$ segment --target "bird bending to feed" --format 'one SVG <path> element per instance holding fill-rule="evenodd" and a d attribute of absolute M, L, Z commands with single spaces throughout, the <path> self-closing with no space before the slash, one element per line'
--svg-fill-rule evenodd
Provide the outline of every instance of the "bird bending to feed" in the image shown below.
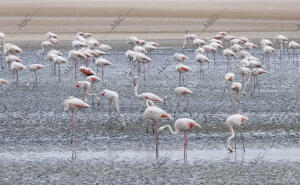
<path fill-rule="evenodd" d="M 101 92 L 101 95 L 108 99 L 109 103 L 109 119 L 111 116 L 111 108 L 112 102 L 114 102 L 117 113 L 118 111 L 119 116 L 121 119 L 121 126 L 122 126 L 121 128 L 122 130 L 126 128 L 126 123 L 125 123 L 123 115 L 120 112 L 118 102 L 119 94 L 117 92 L 110 90 L 109 90 L 106 89 Z"/>
<path fill-rule="evenodd" d="M 228 138 L 227 145 L 229 152 L 233 152 L 233 150 L 230 144 L 231 139 L 235 138 L 236 136 L 235 128 L 237 128 L 241 127 L 245 120 L 248 120 L 248 118 L 240 114 L 233 114 L 227 118 L 226 123 L 227 124 L 232 135 Z M 244 146 L 242 132 L 241 134 L 241 138 L 243 146 L 243 150 L 245 153 L 245 148 Z M 236 151 L 236 148 L 235 149 Z"/>
<path fill-rule="evenodd" d="M 173 131 L 170 125 L 166 125 L 159 128 L 159 131 L 163 131 L 166 128 L 168 128 L 172 134 L 177 134 L 181 131 L 184 131 L 184 160 L 186 163 L 187 159 L 187 134 L 186 132 L 191 130 L 195 127 L 197 127 L 201 128 L 201 126 L 193 120 L 188 118 L 181 118 L 176 120 L 174 125 L 175 129 L 175 131 Z"/>
<path fill-rule="evenodd" d="M 171 115 L 167 114 L 165 111 L 158 107 L 154 105 L 154 104 L 151 100 L 147 100 L 146 103 L 147 107 L 144 112 L 144 115 L 145 119 L 149 119 L 154 121 L 155 122 L 156 134 L 156 159 L 158 159 L 159 155 L 159 134 L 158 121 L 163 119 L 167 119 L 172 120 L 172 119 Z"/>

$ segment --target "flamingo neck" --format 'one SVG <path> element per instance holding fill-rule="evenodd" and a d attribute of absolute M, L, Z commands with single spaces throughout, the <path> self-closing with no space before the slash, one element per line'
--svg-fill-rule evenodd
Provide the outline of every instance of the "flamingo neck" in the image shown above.
<path fill-rule="evenodd" d="M 160 128 L 162 129 L 159 130 L 165 130 L 163 129 L 168 128 L 171 133 L 176 135 L 177 134 L 179 133 L 179 129 L 176 129 L 175 127 L 175 131 L 173 131 L 171 126 L 170 125 L 166 125 Z"/>
<path fill-rule="evenodd" d="M 235 137 L 235 133 L 233 127 L 233 125 L 229 125 L 229 129 L 232 135 L 228 138 L 228 142 L 227 145 L 229 150 L 232 151 L 233 151 L 232 147 L 230 145 L 230 140 L 234 138 Z"/>
<path fill-rule="evenodd" d="M 137 83 L 138 84 L 136 84 L 134 89 L 134 93 L 136 97 L 139 97 L 139 95 L 137 91 L 140 81 L 138 78 Z"/>

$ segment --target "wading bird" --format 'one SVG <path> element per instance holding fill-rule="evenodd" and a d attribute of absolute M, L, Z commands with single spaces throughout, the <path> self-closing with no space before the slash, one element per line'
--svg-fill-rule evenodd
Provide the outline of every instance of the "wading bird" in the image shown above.
<path fill-rule="evenodd" d="M 106 89 L 101 92 L 101 95 L 108 99 L 109 103 L 109 111 L 108 109 L 109 115 L 109 119 L 111 116 L 111 107 L 112 103 L 114 103 L 116 110 L 119 115 L 121 123 L 121 128 L 122 130 L 126 128 L 126 123 L 125 123 L 123 115 L 120 112 L 118 102 L 119 94 L 117 92 L 110 90 L 109 90 Z"/>
<path fill-rule="evenodd" d="M 154 105 L 154 104 L 151 100 L 147 100 L 146 103 L 147 107 L 144 112 L 144 115 L 145 119 L 149 119 L 154 121 L 155 122 L 156 134 L 156 159 L 158 159 L 159 155 L 159 134 L 158 121 L 163 119 L 167 119 L 172 120 L 172 119 L 171 115 L 167 114 L 165 111 L 158 107 Z"/>
<path fill-rule="evenodd" d="M 174 126 L 175 127 L 175 131 L 173 131 L 170 125 L 166 125 L 159 128 L 159 130 L 160 132 L 164 130 L 166 128 L 168 128 L 172 134 L 179 134 L 180 131 L 184 131 L 184 160 L 186 163 L 187 159 L 187 134 L 186 132 L 191 130 L 195 127 L 197 127 L 201 128 L 201 126 L 193 120 L 186 118 L 176 119 Z"/>
<path fill-rule="evenodd" d="M 233 150 L 230 144 L 231 139 L 232 139 L 236 137 L 236 133 L 235 129 L 238 129 L 243 124 L 245 120 L 248 120 L 248 118 L 240 114 L 235 114 L 230 116 L 229 116 L 226 121 L 226 125 L 227 124 L 232 135 L 228 138 L 227 145 L 229 152 L 233 152 Z M 241 134 L 241 138 L 243 146 L 243 150 L 245 153 L 245 148 L 244 146 L 242 132 Z M 235 149 L 236 151 L 236 147 L 235 145 Z M 235 144 L 236 146 L 236 141 Z"/>
<path fill-rule="evenodd" d="M 37 71 L 41 69 L 46 67 L 46 66 L 39 64 L 31 64 L 28 68 L 31 72 L 35 72 L 34 73 L 35 78 L 34 76 L 35 80 L 33 88 L 34 86 L 36 90 L 37 88 Z"/>

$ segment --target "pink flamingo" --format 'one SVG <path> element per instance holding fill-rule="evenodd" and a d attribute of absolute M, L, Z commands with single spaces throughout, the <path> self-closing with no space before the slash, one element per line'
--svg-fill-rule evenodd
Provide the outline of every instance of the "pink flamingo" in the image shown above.
<path fill-rule="evenodd" d="M 61 56 L 57 56 L 53 59 L 53 63 L 56 64 L 58 64 L 59 72 L 59 81 L 61 81 L 61 64 L 63 64 L 68 63 L 67 59 Z"/>
<path fill-rule="evenodd" d="M 195 58 L 196 58 L 196 60 L 199 64 L 199 71 L 200 79 L 202 79 L 203 70 L 202 66 L 204 62 L 205 62 L 209 63 L 210 61 L 205 55 L 201 54 L 197 54 Z"/>
<path fill-rule="evenodd" d="M 154 105 L 154 104 L 151 100 L 147 100 L 146 103 L 147 107 L 144 112 L 144 115 L 145 119 L 149 119 L 154 121 L 155 122 L 156 134 L 156 159 L 158 159 L 159 155 L 159 134 L 158 121 L 162 119 L 167 119 L 172 120 L 172 119 L 171 115 L 167 114 L 165 111 L 158 107 Z"/>
<path fill-rule="evenodd" d="M 178 53 L 176 53 L 173 55 L 173 59 L 174 61 L 183 62 L 188 59 L 189 59 L 186 55 Z"/>
<path fill-rule="evenodd" d="M 187 162 L 187 131 L 189 131 L 193 129 L 194 127 L 198 127 L 201 128 L 201 126 L 193 120 L 188 118 L 181 118 L 176 120 L 174 125 L 175 129 L 175 131 L 173 131 L 171 126 L 170 125 L 166 125 L 159 128 L 159 131 L 163 131 L 166 128 L 168 128 L 172 134 L 179 134 L 180 131 L 184 131 L 184 161 Z"/>
<path fill-rule="evenodd" d="M 235 127 L 239 128 L 243 124 L 245 120 L 248 120 L 248 118 L 240 114 L 236 114 L 229 116 L 226 121 L 226 125 L 227 124 L 232 135 L 228 138 L 227 145 L 229 152 L 233 152 L 233 150 L 230 144 L 231 139 L 235 138 L 236 137 L 236 133 L 234 129 Z M 245 148 L 244 146 L 242 132 L 241 134 L 241 138 L 243 147 L 243 151 L 245 152 Z M 236 146 L 235 148 L 236 151 Z M 236 141 L 235 144 L 236 145 Z"/>
<path fill-rule="evenodd" d="M 165 103 L 165 100 L 156 95 L 152 93 L 147 93 L 149 92 L 138 94 L 138 90 L 137 90 L 139 86 L 140 82 L 140 77 L 138 76 L 134 76 L 133 79 L 134 89 L 134 93 L 137 98 L 141 100 L 150 100 L 154 102 L 158 102 Z"/>
<path fill-rule="evenodd" d="M 35 77 L 35 81 L 34 86 L 37 90 L 37 71 L 41 69 L 47 67 L 45 65 L 37 64 L 32 64 L 27 68 L 32 72 L 34 72 Z"/>
<path fill-rule="evenodd" d="M 76 127 L 75 111 L 79 109 L 88 108 L 91 106 L 85 102 L 84 101 L 73 96 L 71 96 L 67 98 L 64 102 L 64 109 L 65 111 L 70 110 L 72 111 L 72 129 L 75 130 L 76 130 L 77 126 Z"/>
<path fill-rule="evenodd" d="M 176 109 L 174 115 L 176 114 L 177 110 L 177 109 L 180 105 L 180 100 L 181 96 L 183 96 L 186 102 L 186 107 L 188 111 L 190 114 L 191 116 L 191 112 L 188 109 L 189 103 L 187 99 L 186 100 L 186 95 L 192 94 L 193 92 L 189 89 L 185 87 L 177 87 L 174 89 L 175 95 L 175 96 L 177 103 Z"/>
<path fill-rule="evenodd" d="M 95 66 L 97 66 L 97 71 L 99 66 L 102 68 L 102 82 L 104 79 L 104 67 L 109 66 L 113 65 L 112 64 L 110 61 L 104 58 L 97 58 L 95 62 Z"/>
<path fill-rule="evenodd" d="M 15 71 L 16 73 L 16 83 L 18 88 L 19 75 L 18 77 L 18 71 L 22 70 L 26 70 L 27 69 L 26 66 L 25 67 L 22 63 L 16 62 L 12 62 L 11 65 L 10 71 L 11 69 L 11 71 Z"/>
<path fill-rule="evenodd" d="M 223 51 L 223 55 L 227 57 L 227 73 L 231 68 L 230 57 L 234 57 L 235 55 L 235 54 L 232 50 L 228 49 L 224 49 Z"/>
<path fill-rule="evenodd" d="M 182 86 L 184 85 L 184 78 L 183 73 L 185 73 L 191 70 L 189 67 L 180 63 L 180 65 L 179 63 L 176 67 L 176 70 L 179 74 L 179 86 Z M 182 85 L 181 84 L 182 81 Z"/>

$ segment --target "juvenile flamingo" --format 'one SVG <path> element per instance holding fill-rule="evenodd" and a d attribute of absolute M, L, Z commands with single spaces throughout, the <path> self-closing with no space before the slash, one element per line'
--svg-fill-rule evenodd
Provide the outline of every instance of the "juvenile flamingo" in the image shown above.
<path fill-rule="evenodd" d="M 191 130 L 195 127 L 197 127 L 201 128 L 201 126 L 193 120 L 188 118 L 181 118 L 176 120 L 174 125 L 175 129 L 175 131 L 173 131 L 170 125 L 166 125 L 159 128 L 159 130 L 160 132 L 164 130 L 166 128 L 168 128 L 172 134 L 179 134 L 180 131 L 184 131 L 184 161 L 187 162 L 187 134 L 186 132 Z"/>

